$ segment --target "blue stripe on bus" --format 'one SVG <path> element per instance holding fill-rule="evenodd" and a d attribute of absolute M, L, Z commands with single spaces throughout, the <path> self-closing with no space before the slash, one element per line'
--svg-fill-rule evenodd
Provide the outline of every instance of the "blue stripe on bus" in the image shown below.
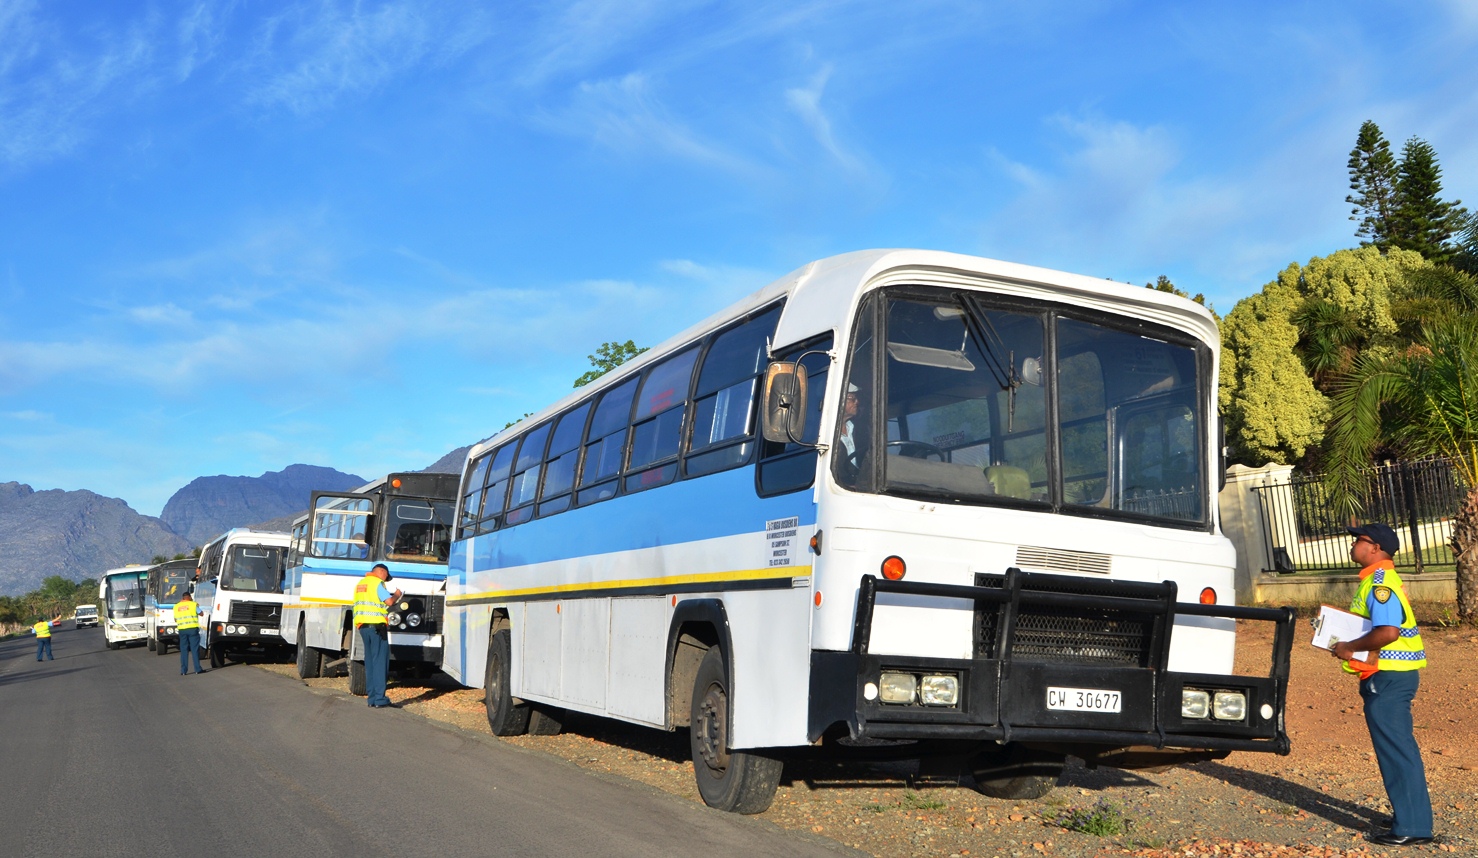
<path fill-rule="evenodd" d="M 565 560 L 585 556 L 666 546 L 764 531 L 767 521 L 796 517 L 801 527 L 815 524 L 816 510 L 811 488 L 767 499 L 756 496 L 753 465 L 600 502 L 470 539 L 454 542 L 449 562 L 450 576 L 465 584 L 467 544 L 475 540 L 475 569 L 484 570 Z"/>
<path fill-rule="evenodd" d="M 445 567 L 439 564 L 424 564 L 393 561 L 345 560 L 326 558 L 309 558 L 307 562 L 313 564 L 300 567 L 300 572 L 304 573 L 308 572 L 346 577 L 363 578 L 376 563 L 382 563 L 390 569 L 393 577 L 436 581 L 445 580 L 447 573 Z"/>

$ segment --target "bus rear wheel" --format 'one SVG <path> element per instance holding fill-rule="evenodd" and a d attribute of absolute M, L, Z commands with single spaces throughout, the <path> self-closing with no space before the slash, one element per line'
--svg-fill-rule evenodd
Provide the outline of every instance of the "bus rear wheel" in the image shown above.
<path fill-rule="evenodd" d="M 497 632 L 490 637 L 485 676 L 485 706 L 488 723 L 493 734 L 499 736 L 516 736 L 528 732 L 531 713 L 529 704 L 515 701 L 511 694 L 511 636 L 507 628 Z"/>
<path fill-rule="evenodd" d="M 296 662 L 297 673 L 301 679 L 319 678 L 322 674 L 323 656 L 322 652 L 306 644 L 305 623 L 300 620 L 298 631 Z"/>
<path fill-rule="evenodd" d="M 348 667 L 349 690 L 352 695 L 363 697 L 368 695 L 366 666 L 364 660 L 350 660 Z"/>
<path fill-rule="evenodd" d="M 541 705 L 532 705 L 530 709 L 529 719 L 527 731 L 529 735 L 550 736 L 561 734 L 565 710 L 557 707 L 548 707 Z"/>
<path fill-rule="evenodd" d="M 981 752 L 969 762 L 977 791 L 991 797 L 1005 799 L 1036 799 L 1047 795 L 1057 784 L 1065 765 L 1065 755 L 1027 748 L 1015 743 L 1010 743 L 1002 748 Z"/>
<path fill-rule="evenodd" d="M 720 810 L 745 814 L 755 814 L 765 811 L 771 804 L 783 770 L 783 761 L 746 751 L 729 750 L 729 694 L 725 658 L 721 649 L 716 646 L 709 649 L 697 671 L 690 708 L 690 741 L 695 776 L 700 793 L 706 804 Z"/>

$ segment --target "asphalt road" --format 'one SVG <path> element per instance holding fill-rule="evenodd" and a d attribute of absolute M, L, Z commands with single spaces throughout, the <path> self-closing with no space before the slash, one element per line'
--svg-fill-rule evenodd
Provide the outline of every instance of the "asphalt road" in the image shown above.
<path fill-rule="evenodd" d="M 37 663 L 33 637 L 0 643 L 0 856 L 148 856 L 154 858 L 337 856 L 631 856 L 678 855 L 811 856 L 853 854 L 829 842 L 805 840 L 762 821 L 720 813 L 635 783 L 602 779 L 568 764 L 394 709 L 370 710 L 361 699 L 310 688 L 267 672 L 234 665 L 200 675 L 179 676 L 177 654 L 160 657 L 141 646 L 108 652 L 99 629 L 72 629 L 69 622 L 54 635 L 55 660 Z"/>

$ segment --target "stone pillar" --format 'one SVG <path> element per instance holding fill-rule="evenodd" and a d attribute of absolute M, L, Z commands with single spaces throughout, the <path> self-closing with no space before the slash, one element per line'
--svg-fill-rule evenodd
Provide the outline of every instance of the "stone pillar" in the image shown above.
<path fill-rule="evenodd" d="M 1218 498 L 1221 530 L 1235 545 L 1237 560 L 1234 582 L 1238 604 L 1251 604 L 1255 600 L 1257 579 L 1264 571 L 1272 568 L 1272 558 L 1268 555 L 1260 495 L 1252 489 L 1267 486 L 1280 486 L 1272 491 L 1285 493 L 1286 510 L 1292 510 L 1290 480 L 1292 465 L 1269 464 L 1260 468 L 1232 465 L 1227 471 L 1226 484 Z M 1283 532 L 1275 541 L 1289 547 L 1291 554 L 1297 544 L 1297 534 Z M 1292 521 L 1277 524 L 1282 532 L 1297 527 Z"/>

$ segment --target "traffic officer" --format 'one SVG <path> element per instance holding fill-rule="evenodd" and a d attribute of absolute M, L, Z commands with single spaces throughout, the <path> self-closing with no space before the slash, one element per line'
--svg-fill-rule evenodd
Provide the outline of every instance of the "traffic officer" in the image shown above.
<path fill-rule="evenodd" d="M 355 585 L 353 618 L 363 644 L 368 705 L 374 709 L 392 706 L 386 692 L 389 656 L 388 641 L 387 608 L 401 597 L 402 591 L 398 589 L 392 593 L 383 585 L 393 577 L 386 565 L 377 562 L 368 574 Z"/>
<path fill-rule="evenodd" d="M 43 651 L 47 660 L 55 660 L 52 651 L 52 628 L 61 621 L 62 617 L 59 615 L 51 621 L 42 620 L 33 625 L 33 631 L 36 635 L 38 644 L 36 661 L 43 661 Z"/>
<path fill-rule="evenodd" d="M 173 614 L 179 638 L 180 658 L 180 673 L 185 676 L 189 671 L 189 659 L 193 658 L 195 673 L 199 674 L 205 672 L 199 660 L 200 624 L 200 617 L 204 612 L 187 588 L 173 608 Z"/>
<path fill-rule="evenodd" d="M 1424 648 L 1411 605 L 1391 558 L 1399 549 L 1399 541 L 1392 528 L 1379 522 L 1346 529 L 1356 539 L 1350 550 L 1351 560 L 1361 566 L 1360 583 L 1349 611 L 1372 621 L 1372 630 L 1355 640 L 1338 642 L 1331 650 L 1346 672 L 1359 675 L 1365 717 L 1392 812 L 1391 829 L 1367 832 L 1366 840 L 1382 845 L 1405 846 L 1432 842 L 1433 818 L 1422 759 L 1414 735 L 1411 705 L 1419 684 L 1419 670 L 1427 664 Z M 1353 654 L 1369 651 L 1369 662 L 1352 661 Z"/>

